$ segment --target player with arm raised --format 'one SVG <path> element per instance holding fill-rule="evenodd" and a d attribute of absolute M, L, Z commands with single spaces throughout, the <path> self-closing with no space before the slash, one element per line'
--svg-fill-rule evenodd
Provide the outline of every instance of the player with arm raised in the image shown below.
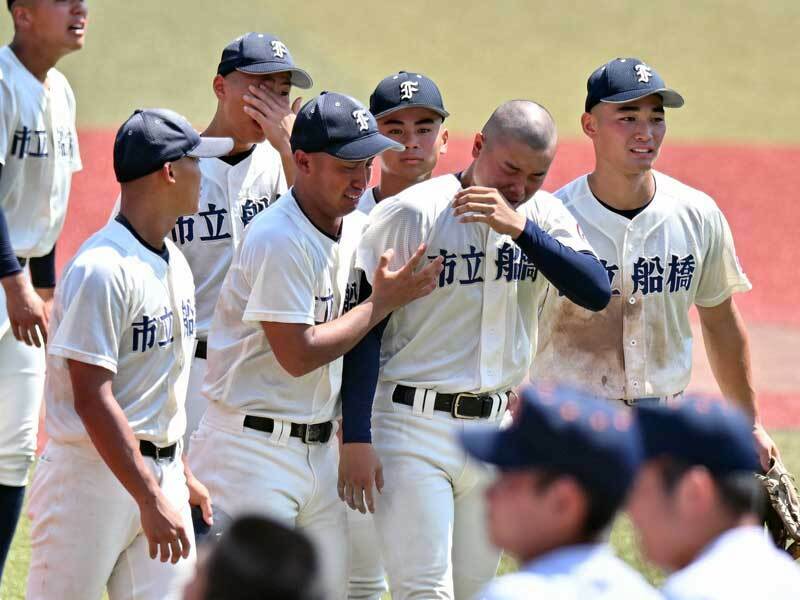
<path fill-rule="evenodd" d="M 430 257 L 444 262 L 435 292 L 394 312 L 345 357 L 343 384 L 343 448 L 339 493 L 351 508 L 373 512 L 393 599 L 421 597 L 468 598 L 495 574 L 500 552 L 489 544 L 483 522 L 483 492 L 489 472 L 468 460 L 452 434 L 479 420 L 498 424 L 508 403 L 509 391 L 523 380 L 530 364 L 537 328 L 537 312 L 549 280 L 580 304 L 598 311 L 606 305 L 610 292 L 604 270 L 580 234 L 576 222 L 556 199 L 540 190 L 556 151 L 556 129 L 549 112 L 534 102 L 516 99 L 498 107 L 473 142 L 473 162 L 463 173 L 438 177 L 414 186 L 377 205 L 357 251 L 356 266 L 370 277 L 382 253 L 392 249 L 394 264 L 401 264 L 424 242 Z M 361 285 L 360 297 L 369 292 Z M 383 493 L 375 499 L 374 488 Z"/>

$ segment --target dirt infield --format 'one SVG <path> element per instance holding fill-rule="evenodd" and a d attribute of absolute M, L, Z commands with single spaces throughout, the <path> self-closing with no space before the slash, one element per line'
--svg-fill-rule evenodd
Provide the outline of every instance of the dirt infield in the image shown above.
<path fill-rule="evenodd" d="M 800 161 L 800 148 L 794 147 L 679 144 L 672 141 L 663 152 L 658 164 L 659 169 L 712 195 L 724 211 L 734 233 L 740 259 L 754 286 L 751 292 L 737 297 L 737 302 L 748 323 L 752 337 L 756 382 L 768 427 L 800 428 L 800 371 L 795 364 L 800 356 L 800 284 L 793 277 L 800 263 L 800 246 L 793 243 L 800 220 L 800 206 L 796 200 L 796 191 L 800 186 L 800 174 L 795 167 Z M 57 252 L 60 270 L 87 236 L 105 223 L 119 190 L 113 176 L 112 158 L 113 133 L 106 131 L 81 131 L 80 139 L 84 170 L 74 178 L 71 202 L 64 233 Z M 563 142 L 546 184 L 546 189 L 553 190 L 592 167 L 591 145 L 581 141 Z M 468 164 L 471 141 L 463 136 L 450 142 L 449 151 L 438 167 L 440 172 L 455 172 Z M 697 331 L 695 370 L 691 388 L 716 392 Z"/>

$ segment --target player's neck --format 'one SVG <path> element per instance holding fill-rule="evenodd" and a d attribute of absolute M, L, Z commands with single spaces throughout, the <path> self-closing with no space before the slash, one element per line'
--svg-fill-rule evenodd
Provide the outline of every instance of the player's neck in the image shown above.
<path fill-rule="evenodd" d="M 342 223 L 342 216 L 337 217 L 329 215 L 319 208 L 325 200 L 315 195 L 315 189 L 311 186 L 306 186 L 304 181 L 300 180 L 295 182 L 293 189 L 293 195 L 299 206 L 302 211 L 315 227 L 333 238 L 337 238 L 340 234 Z"/>
<path fill-rule="evenodd" d="M 60 51 L 52 49 L 33 43 L 15 35 L 10 47 L 22 65 L 38 80 L 44 84 L 49 70 L 54 67 L 64 54 Z"/>
<path fill-rule="evenodd" d="M 154 248 L 159 249 L 163 247 L 165 238 L 173 227 L 179 215 L 165 212 L 164 206 L 168 199 L 158 199 L 151 195 L 138 194 L 137 192 L 123 189 L 120 207 L 120 212 L 129 222 L 138 235 L 148 244 Z"/>
<path fill-rule="evenodd" d="M 224 122 L 217 112 L 208 127 L 200 134 L 203 137 L 229 137 L 233 139 L 234 145 L 228 156 L 230 156 L 246 152 L 252 148 L 253 142 L 241 141 L 235 138 L 230 128 Z"/>
<path fill-rule="evenodd" d="M 460 180 L 462 188 L 467 188 L 475 185 L 474 180 L 474 167 L 475 163 L 473 162 L 461 173 Z"/>
<path fill-rule="evenodd" d="M 403 178 L 392 173 L 382 171 L 380 182 L 373 192 L 376 202 L 395 195 L 416 184 L 431 178 L 432 173 L 428 173 L 418 178 L 414 179 Z"/>
<path fill-rule="evenodd" d="M 631 210 L 643 207 L 653 199 L 656 189 L 655 181 L 652 170 L 634 174 L 626 174 L 610 169 L 603 168 L 598 164 L 595 169 L 588 177 L 588 184 L 594 196 L 610 207 L 620 210 Z"/>

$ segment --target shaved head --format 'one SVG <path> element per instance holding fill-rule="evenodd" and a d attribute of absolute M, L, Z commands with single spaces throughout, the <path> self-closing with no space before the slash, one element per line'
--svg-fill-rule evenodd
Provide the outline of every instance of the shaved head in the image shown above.
<path fill-rule="evenodd" d="M 543 151 L 552 148 L 557 143 L 557 133 L 555 123 L 547 109 L 535 102 L 527 100 L 511 100 L 500 105 L 493 113 L 482 129 L 482 133 L 488 144 L 492 144 L 496 141 L 510 138 L 524 144 L 534 150 Z"/>

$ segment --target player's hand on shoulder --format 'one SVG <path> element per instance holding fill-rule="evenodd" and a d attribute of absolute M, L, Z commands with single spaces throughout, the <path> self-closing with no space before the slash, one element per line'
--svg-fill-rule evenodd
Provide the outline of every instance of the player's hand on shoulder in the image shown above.
<path fill-rule="evenodd" d="M 422 268 L 418 268 L 426 258 L 426 245 L 422 243 L 412 257 L 401 267 L 397 270 L 391 270 L 389 266 L 394 252 L 391 248 L 382 254 L 374 274 L 371 299 L 379 311 L 386 315 L 416 299 L 425 296 L 430 293 L 437 287 L 439 275 L 443 267 L 443 257 L 437 257 Z"/>
<path fill-rule="evenodd" d="M 183 523 L 180 513 L 172 506 L 160 489 L 158 492 L 139 504 L 143 532 L 148 540 L 150 559 L 160 558 L 161 562 L 177 563 L 182 558 L 188 558 L 191 547 L 186 528 L 187 524 Z"/>
<path fill-rule="evenodd" d="M 20 273 L 3 278 L 3 284 L 6 295 L 7 312 L 14 337 L 19 341 L 31 346 L 41 347 L 47 340 L 50 305 L 38 295 L 24 274 Z"/>
<path fill-rule="evenodd" d="M 375 509 L 374 500 L 375 502 L 374 490 L 377 489 L 378 493 L 382 492 L 384 483 L 382 465 L 371 443 L 343 443 L 341 448 L 339 468 L 338 489 L 339 497 L 352 509 L 364 513 L 368 512 L 373 513 Z"/>
<path fill-rule="evenodd" d="M 452 204 L 455 216 L 461 217 L 460 223 L 486 223 L 494 230 L 501 234 L 507 234 L 514 238 L 518 237 L 524 229 L 526 222 L 525 216 L 514 209 L 497 189 L 477 186 L 471 186 L 460 191 L 456 194 Z"/>
<path fill-rule="evenodd" d="M 302 104 L 302 98 L 298 97 L 291 103 L 288 95 L 284 96 L 268 88 L 263 84 L 249 86 L 249 93 L 244 96 L 244 111 L 259 124 L 270 144 L 275 148 L 279 150 L 288 143 L 296 116 Z"/>

